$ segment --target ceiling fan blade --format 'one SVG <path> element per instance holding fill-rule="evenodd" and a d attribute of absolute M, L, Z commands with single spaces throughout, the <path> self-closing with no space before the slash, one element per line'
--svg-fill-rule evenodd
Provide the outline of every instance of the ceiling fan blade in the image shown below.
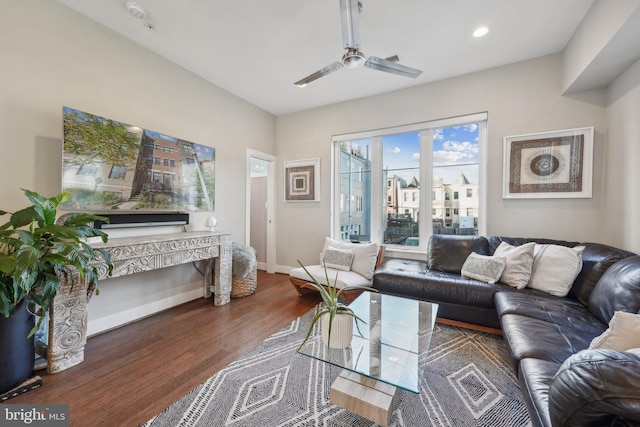
<path fill-rule="evenodd" d="M 422 71 L 403 65 L 387 60 L 381 58 L 370 56 L 366 61 L 364 65 L 365 67 L 398 75 L 413 78 L 417 78 L 422 72 Z"/>
<path fill-rule="evenodd" d="M 342 23 L 343 47 L 346 49 L 353 48 L 360 49 L 360 38 L 359 19 L 358 15 L 359 11 L 359 5 L 358 0 L 339 0 L 340 4 L 341 19 Z"/>
<path fill-rule="evenodd" d="M 337 61 L 294 83 L 296 86 L 303 87 L 307 84 L 316 80 L 331 73 L 343 68 L 343 63 Z"/>

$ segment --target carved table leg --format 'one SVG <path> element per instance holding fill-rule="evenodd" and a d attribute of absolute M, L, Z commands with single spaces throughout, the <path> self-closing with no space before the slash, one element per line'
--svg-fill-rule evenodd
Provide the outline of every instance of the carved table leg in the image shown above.
<path fill-rule="evenodd" d="M 230 298 L 232 278 L 232 246 L 231 235 L 221 235 L 219 256 L 214 265 L 214 287 L 213 285 L 214 301 L 214 305 L 223 305 L 230 302 Z"/>
<path fill-rule="evenodd" d="M 84 350 L 87 340 L 87 326 L 88 312 L 87 307 L 92 289 L 88 289 L 86 280 L 76 277 L 72 292 L 69 281 L 63 280 L 61 286 L 50 307 L 49 338 L 47 353 L 48 364 L 47 373 L 57 373 L 81 363 L 84 359 Z"/>

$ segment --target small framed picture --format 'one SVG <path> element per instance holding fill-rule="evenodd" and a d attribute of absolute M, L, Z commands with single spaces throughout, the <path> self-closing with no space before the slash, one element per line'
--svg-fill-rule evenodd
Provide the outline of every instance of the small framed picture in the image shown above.
<path fill-rule="evenodd" d="M 285 202 L 297 202 L 320 201 L 320 181 L 319 174 L 320 158 L 309 159 L 290 161 L 284 161 L 284 186 Z"/>
<path fill-rule="evenodd" d="M 594 135 L 594 127 L 581 128 L 504 137 L 503 166 L 503 198 L 592 198 L 593 143 Z"/>

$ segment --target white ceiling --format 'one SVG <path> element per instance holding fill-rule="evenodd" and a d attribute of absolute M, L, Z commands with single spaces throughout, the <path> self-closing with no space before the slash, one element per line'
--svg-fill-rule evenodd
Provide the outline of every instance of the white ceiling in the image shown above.
<path fill-rule="evenodd" d="M 294 82 L 341 58 L 343 53 L 338 0 L 136 0 L 148 13 L 142 21 L 131 15 L 126 7 L 127 0 L 57 0 L 62 3 L 222 88 L 275 115 L 280 115 L 431 82 L 562 51 L 594 0 L 364 0 L 360 20 L 362 52 L 384 58 L 397 54 L 402 64 L 423 70 L 423 74 L 415 80 L 365 68 L 343 69 L 298 89 Z M 487 25 L 491 30 L 486 37 L 474 39 L 471 34 L 480 25 Z M 145 23 L 153 24 L 155 31 L 146 29 Z"/>

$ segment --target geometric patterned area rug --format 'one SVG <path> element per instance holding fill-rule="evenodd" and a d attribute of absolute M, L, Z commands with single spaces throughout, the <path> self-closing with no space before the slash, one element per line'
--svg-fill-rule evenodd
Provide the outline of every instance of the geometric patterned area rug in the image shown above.
<path fill-rule="evenodd" d="M 294 352 L 305 336 L 316 307 L 273 335 L 240 359 L 230 364 L 178 401 L 143 425 L 147 427 L 205 426 L 260 427 L 284 426 L 373 427 L 377 424 L 331 404 L 329 400 L 330 385 L 342 370 L 322 362 Z M 420 395 L 403 390 L 399 394 L 390 425 L 394 427 L 439 426 L 530 426 L 528 413 L 512 369 L 507 349 L 502 337 L 452 326 L 436 323 L 431 342 L 428 360 L 422 379 Z"/>

